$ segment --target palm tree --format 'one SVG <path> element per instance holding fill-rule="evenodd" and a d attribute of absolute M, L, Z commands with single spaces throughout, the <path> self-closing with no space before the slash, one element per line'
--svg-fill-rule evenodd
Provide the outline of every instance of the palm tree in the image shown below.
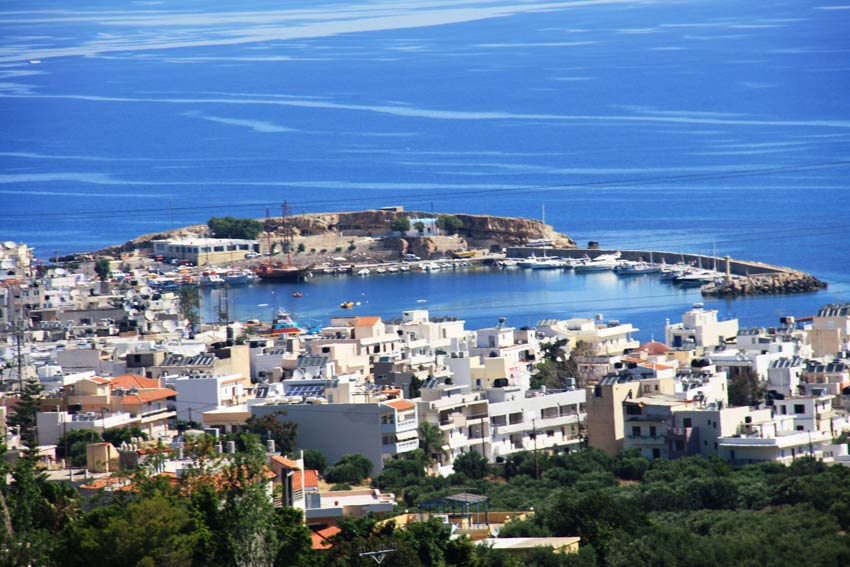
<path fill-rule="evenodd" d="M 443 446 L 444 439 L 443 434 L 438 425 L 427 422 L 424 422 L 419 425 L 418 431 L 419 435 L 420 447 L 423 451 L 425 455 L 426 461 L 429 466 L 436 462 L 442 462 L 442 459 L 446 452 Z"/>

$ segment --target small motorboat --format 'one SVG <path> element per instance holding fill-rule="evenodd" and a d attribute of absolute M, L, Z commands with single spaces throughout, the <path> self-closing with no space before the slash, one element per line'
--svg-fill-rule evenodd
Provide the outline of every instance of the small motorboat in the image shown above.
<path fill-rule="evenodd" d="M 353 301 L 346 301 L 348 302 L 343 302 L 340 304 L 340 308 L 345 309 L 349 309 L 353 308 L 355 304 L 354 303 Z"/>
<path fill-rule="evenodd" d="M 303 293 L 297 291 L 292 293 L 292 297 L 296 298 L 300 298 L 303 297 Z"/>

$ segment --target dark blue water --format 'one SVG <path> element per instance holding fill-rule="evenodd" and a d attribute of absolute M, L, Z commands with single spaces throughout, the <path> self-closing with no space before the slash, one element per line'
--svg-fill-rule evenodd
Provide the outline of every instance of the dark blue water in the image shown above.
<path fill-rule="evenodd" d="M 545 204 L 547 222 L 581 242 L 594 239 L 609 247 L 641 247 L 724 254 L 802 268 L 832 283 L 828 292 L 797 298 L 756 298 L 723 303 L 717 308 L 753 323 L 772 323 L 778 313 L 808 312 L 824 302 L 846 300 L 850 284 L 850 231 L 846 202 L 850 152 L 850 9 L 838 3 L 791 1 L 763 3 L 726 1 L 615 2 L 580 5 L 499 1 L 451 2 L 244 2 L 225 7 L 199 1 L 49 2 L 4 2 L 0 22 L 0 239 L 30 242 L 41 256 L 90 249 L 225 214 L 261 217 L 287 199 L 297 211 L 348 210 L 395 204 L 417 209 L 539 217 Z M 591 296 L 609 303 L 568 303 L 584 285 L 568 277 L 552 283 L 536 275 L 433 275 L 427 284 L 404 278 L 311 284 L 320 298 L 300 308 L 313 317 L 359 292 L 374 297 L 368 307 L 387 315 L 421 300 L 484 324 L 502 314 L 532 322 L 552 310 L 564 313 L 600 311 L 655 330 L 693 301 L 650 283 L 591 287 Z M 274 304 L 246 296 L 239 305 Z"/>

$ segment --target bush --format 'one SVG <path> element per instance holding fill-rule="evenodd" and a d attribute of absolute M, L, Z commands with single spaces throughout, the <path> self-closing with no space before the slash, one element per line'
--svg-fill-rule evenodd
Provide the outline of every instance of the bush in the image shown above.
<path fill-rule="evenodd" d="M 351 485 L 347 484 L 334 484 L 330 489 L 330 491 L 347 491 L 352 489 Z"/>
<path fill-rule="evenodd" d="M 328 483 L 336 483 L 361 484 L 365 478 L 371 474 L 373 467 L 372 462 L 364 456 L 357 454 L 350 454 L 342 456 L 337 463 L 327 471 L 325 476 Z"/>
<path fill-rule="evenodd" d="M 254 240 L 262 231 L 263 227 L 261 223 L 252 219 L 242 218 L 242 219 L 229 216 L 220 218 L 212 217 L 207 223 L 214 237 L 219 238 L 229 238 Z"/>
<path fill-rule="evenodd" d="M 472 451 L 458 456 L 454 461 L 453 468 L 456 473 L 460 473 L 471 479 L 483 479 L 489 472 L 489 466 L 486 458 L 475 452 Z"/>
<path fill-rule="evenodd" d="M 69 431 L 60 437 L 57 443 L 56 453 L 58 458 L 65 458 L 69 460 L 71 465 L 77 467 L 86 466 L 87 456 L 87 445 L 91 443 L 97 443 L 103 441 L 101 433 L 95 430 L 87 429 L 82 430 L 75 430 Z M 68 455 L 65 454 L 66 444 L 68 449 Z"/>
<path fill-rule="evenodd" d="M 314 449 L 305 449 L 303 453 L 304 465 L 305 469 L 310 470 L 317 470 L 319 474 L 323 474 L 327 468 L 327 460 L 323 453 Z"/>

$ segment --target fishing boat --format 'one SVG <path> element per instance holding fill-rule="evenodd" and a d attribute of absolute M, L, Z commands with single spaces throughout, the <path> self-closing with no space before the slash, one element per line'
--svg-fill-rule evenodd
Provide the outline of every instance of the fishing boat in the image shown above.
<path fill-rule="evenodd" d="M 223 274 L 224 282 L 232 286 L 245 285 L 252 283 L 257 278 L 252 271 L 245 269 L 230 269 Z"/>
<path fill-rule="evenodd" d="M 279 309 L 277 315 L 274 320 L 271 327 L 268 332 L 272 335 L 298 335 L 304 332 L 302 328 L 291 317 L 286 311 Z"/>
<path fill-rule="evenodd" d="M 219 287 L 225 283 L 224 278 L 220 275 L 215 272 L 203 272 L 199 279 L 198 277 L 197 283 L 199 287 Z"/>
<path fill-rule="evenodd" d="M 343 302 L 340 304 L 340 308 L 345 309 L 350 309 L 354 307 L 355 303 L 352 301 L 345 301 L 347 302 Z"/>

